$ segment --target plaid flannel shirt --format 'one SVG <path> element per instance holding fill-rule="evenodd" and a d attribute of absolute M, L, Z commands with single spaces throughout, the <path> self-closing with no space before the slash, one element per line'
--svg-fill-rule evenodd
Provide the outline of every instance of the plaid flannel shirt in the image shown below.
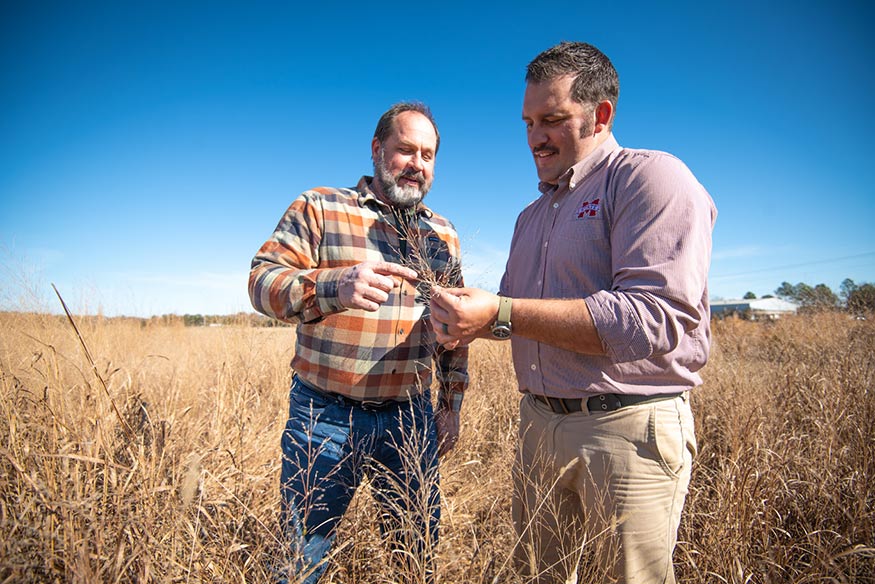
<path fill-rule="evenodd" d="M 422 273 L 410 258 L 424 258 L 436 276 L 462 286 L 459 237 L 451 223 L 421 204 L 406 214 L 380 201 L 369 188 L 371 177 L 363 177 L 354 189 L 321 187 L 304 192 L 288 208 L 271 237 L 264 243 L 252 261 L 249 282 L 250 298 L 255 309 L 268 316 L 297 324 L 296 347 L 291 366 L 307 384 L 360 401 L 402 400 L 425 391 L 431 386 L 433 363 L 439 384 L 441 405 L 458 411 L 467 382 L 468 348 L 447 351 L 436 344 L 429 322 L 428 284 L 403 281 L 376 312 L 344 309 L 338 301 L 338 283 L 343 269 L 365 261 L 388 261 L 407 265 Z M 403 220 L 411 226 L 403 229 Z"/>

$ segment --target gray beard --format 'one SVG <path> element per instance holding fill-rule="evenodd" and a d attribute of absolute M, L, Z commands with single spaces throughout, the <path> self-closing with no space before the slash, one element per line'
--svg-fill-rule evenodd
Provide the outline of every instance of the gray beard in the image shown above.
<path fill-rule="evenodd" d="M 375 179 L 379 184 L 385 197 L 394 205 L 401 208 L 409 208 L 414 206 L 423 200 L 429 190 L 430 185 L 424 184 L 420 187 L 407 185 L 403 186 L 399 186 L 395 177 L 385 168 L 383 148 L 379 152 L 378 157 L 374 164 L 374 175 Z"/>

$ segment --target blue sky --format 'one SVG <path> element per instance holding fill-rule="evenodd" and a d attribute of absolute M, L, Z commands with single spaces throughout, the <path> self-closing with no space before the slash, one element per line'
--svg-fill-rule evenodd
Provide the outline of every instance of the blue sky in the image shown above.
<path fill-rule="evenodd" d="M 602 48 L 619 70 L 621 90 L 614 132 L 622 146 L 665 150 L 681 157 L 710 192 L 719 210 L 710 280 L 712 298 L 771 293 L 784 281 L 828 284 L 836 291 L 843 278 L 875 283 L 875 169 L 869 149 L 875 135 L 873 9 L 868 2 L 578 3 L 397 3 L 325 2 L 304 6 L 281 3 L 3 2 L 0 18 L 0 308 L 59 308 L 49 285 L 55 283 L 75 311 L 110 314 L 227 313 L 250 309 L 246 288 L 249 262 L 291 201 L 302 191 L 318 185 L 350 186 L 370 170 L 369 145 L 378 116 L 396 100 L 419 99 L 431 105 L 442 133 L 435 184 L 426 202 L 453 221 L 461 235 L 467 283 L 495 289 L 502 272 L 516 215 L 537 195 L 537 180 L 520 117 L 526 63 L 542 50 L 562 40 L 582 40 Z"/>

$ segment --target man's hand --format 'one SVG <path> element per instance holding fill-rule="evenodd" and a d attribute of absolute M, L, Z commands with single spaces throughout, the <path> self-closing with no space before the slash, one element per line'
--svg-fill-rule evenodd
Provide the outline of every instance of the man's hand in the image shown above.
<path fill-rule="evenodd" d="M 392 289 L 400 284 L 400 277 L 412 280 L 417 279 L 417 273 L 412 269 L 390 262 L 364 262 L 345 269 L 340 277 L 338 287 L 338 300 L 343 307 L 350 309 L 361 309 L 372 312 L 376 311 L 387 300 Z"/>
<path fill-rule="evenodd" d="M 490 336 L 490 327 L 497 317 L 500 297 L 480 289 L 472 288 L 445 288 L 434 286 L 431 295 L 431 323 L 438 342 L 448 349 L 453 349 L 461 345 L 466 345 L 476 338 Z"/>
<path fill-rule="evenodd" d="M 443 407 L 439 405 L 435 415 L 435 419 L 438 441 L 438 455 L 441 457 L 453 449 L 458 440 L 460 431 L 460 416 L 459 412 L 452 411 L 449 407 Z"/>

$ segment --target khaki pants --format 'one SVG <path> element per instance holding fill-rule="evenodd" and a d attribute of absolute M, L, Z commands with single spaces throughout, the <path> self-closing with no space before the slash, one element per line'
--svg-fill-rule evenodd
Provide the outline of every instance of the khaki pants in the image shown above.
<path fill-rule="evenodd" d="M 625 407 L 612 412 L 559 414 L 527 394 L 520 403 L 519 451 L 514 466 L 513 518 L 518 540 L 513 555 L 518 569 L 537 583 L 589 581 L 653 584 L 675 582 L 672 560 L 682 508 L 688 489 L 692 460 L 696 453 L 696 442 L 687 393 L 680 397 Z"/>

